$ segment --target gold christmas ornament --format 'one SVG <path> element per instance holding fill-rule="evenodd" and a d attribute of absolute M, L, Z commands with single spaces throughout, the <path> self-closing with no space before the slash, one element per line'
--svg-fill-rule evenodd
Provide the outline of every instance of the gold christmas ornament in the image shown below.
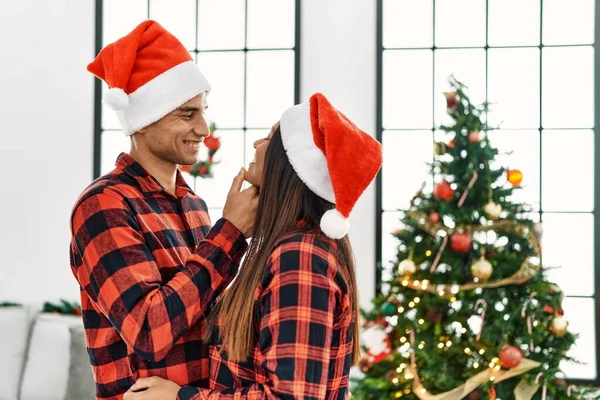
<path fill-rule="evenodd" d="M 568 326 L 568 322 L 561 316 L 556 316 L 551 322 L 549 329 L 555 336 L 560 337 L 564 336 L 567 332 Z"/>
<path fill-rule="evenodd" d="M 416 266 L 412 259 L 409 258 L 404 260 L 399 263 L 398 270 L 400 275 L 410 275 L 416 272 Z"/>
<path fill-rule="evenodd" d="M 488 280 L 491 276 L 493 272 L 493 267 L 489 261 L 482 257 L 478 260 L 472 264 L 471 269 L 472 275 L 482 281 Z"/>
<path fill-rule="evenodd" d="M 497 220 L 499 217 L 502 211 L 502 207 L 498 204 L 497 204 L 490 200 L 483 208 L 485 213 L 489 219 L 493 220 Z"/>

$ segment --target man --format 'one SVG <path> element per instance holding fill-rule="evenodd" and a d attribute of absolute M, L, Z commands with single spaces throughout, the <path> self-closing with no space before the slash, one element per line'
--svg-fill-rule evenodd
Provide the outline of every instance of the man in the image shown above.
<path fill-rule="evenodd" d="M 252 231 L 258 195 L 255 187 L 240 192 L 244 177 L 243 168 L 234 180 L 223 211 L 223 217 L 211 228 L 206 205 L 186 184 L 177 167 L 197 163 L 200 143 L 210 132 L 203 116 L 209 84 L 182 44 L 155 21 L 145 21 L 126 36 L 105 47 L 88 67 L 89 71 L 107 83 L 110 88 L 104 101 L 116 111 L 125 134 L 131 137 L 131 152 L 120 155 L 113 171 L 93 182 L 82 194 L 74 206 L 71 221 L 72 239 L 70 249 L 72 271 L 80 285 L 86 343 L 95 379 L 97 399 L 121 399 L 130 386 L 140 377 L 159 376 L 182 384 L 204 385 L 207 379 L 208 367 L 207 349 L 202 343 L 202 317 L 235 275 Z"/>

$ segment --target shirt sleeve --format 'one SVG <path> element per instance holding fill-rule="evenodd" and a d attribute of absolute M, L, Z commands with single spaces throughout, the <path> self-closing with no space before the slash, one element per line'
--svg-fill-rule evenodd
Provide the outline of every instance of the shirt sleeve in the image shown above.
<path fill-rule="evenodd" d="M 177 340 L 195 324 L 234 277 L 247 244 L 243 236 L 232 224 L 222 219 L 218 221 L 194 252 L 186 261 L 185 268 L 169 281 L 163 284 L 157 263 L 147 245 L 141 229 L 124 199 L 118 194 L 105 189 L 102 193 L 97 193 L 84 199 L 74 210 L 71 222 L 72 235 L 71 250 L 72 257 L 79 258 L 74 273 L 80 285 L 98 310 L 107 317 L 125 342 L 138 356 L 150 361 L 160 361 L 166 356 Z"/>
<path fill-rule="evenodd" d="M 309 251 L 301 249 L 307 244 L 299 244 L 293 249 L 277 252 L 272 255 L 268 269 L 272 267 L 273 277 L 259 299 L 261 311 L 259 341 L 260 359 L 268 377 L 268 384 L 255 384 L 245 387 L 222 390 L 212 390 L 186 386 L 179 391 L 178 400 L 223 399 L 324 399 L 326 394 L 334 319 L 339 290 L 332 277 L 328 275 L 328 262 Z"/>

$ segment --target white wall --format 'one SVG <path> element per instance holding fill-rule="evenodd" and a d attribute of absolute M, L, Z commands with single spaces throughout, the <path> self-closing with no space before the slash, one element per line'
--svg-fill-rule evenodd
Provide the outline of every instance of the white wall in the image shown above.
<path fill-rule="evenodd" d="M 5 54 L 0 70 L 0 181 L 0 228 L 0 301 L 12 300 L 34 305 L 63 298 L 78 300 L 77 286 L 70 272 L 68 254 L 69 235 L 68 224 L 70 210 L 77 196 L 92 179 L 93 107 L 93 79 L 84 67 L 94 58 L 94 0 L 20 0 L 0 3 L 0 46 Z M 320 91 L 367 132 L 375 133 L 375 23 L 375 0 L 303 0 L 301 51 L 301 99 L 305 101 L 313 92 Z M 356 206 L 351 219 L 351 236 L 356 256 L 362 306 L 367 306 L 373 294 L 375 233 L 374 215 L 375 193 L 373 185 L 366 192 Z"/>
<path fill-rule="evenodd" d="M 94 57 L 94 1 L 44 0 L 0 1 L 0 47 L 3 53 L 0 73 L 0 301 L 10 300 L 35 305 L 64 298 L 78 301 L 78 289 L 69 267 L 69 231 L 68 224 L 71 207 L 79 193 L 92 179 L 93 99 L 93 80 L 84 67 Z"/>
<path fill-rule="evenodd" d="M 323 92 L 331 102 L 365 131 L 375 135 L 376 117 L 376 2 L 372 0 L 302 0 L 301 53 L 301 101 L 305 100 L 314 92 Z M 351 227 L 350 236 L 356 257 L 360 302 L 362 307 L 368 307 L 375 288 L 375 185 L 371 184 L 357 204 L 351 216 Z"/>

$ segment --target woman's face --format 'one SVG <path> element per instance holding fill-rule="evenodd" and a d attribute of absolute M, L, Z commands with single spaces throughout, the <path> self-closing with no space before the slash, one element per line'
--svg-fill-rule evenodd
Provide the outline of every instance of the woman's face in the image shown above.
<path fill-rule="evenodd" d="M 256 187 L 261 187 L 263 171 L 265 163 L 266 152 L 270 141 L 275 132 L 279 127 L 279 122 L 277 122 L 271 129 L 267 137 L 254 142 L 255 154 L 254 160 L 249 165 L 245 176 L 245 180 Z"/>

